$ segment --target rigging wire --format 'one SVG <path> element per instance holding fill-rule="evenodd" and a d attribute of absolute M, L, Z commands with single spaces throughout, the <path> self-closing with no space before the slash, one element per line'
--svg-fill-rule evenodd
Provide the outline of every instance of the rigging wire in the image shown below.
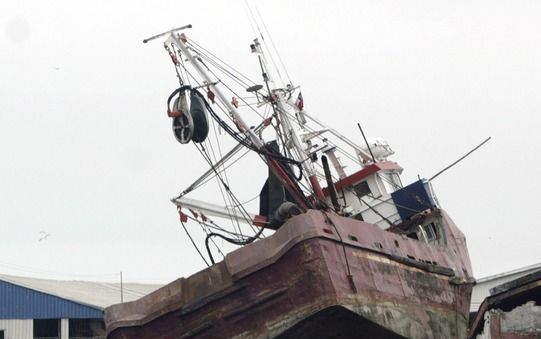
<path fill-rule="evenodd" d="M 209 240 L 213 243 L 221 254 L 223 254 L 212 238 L 217 237 L 221 238 L 229 242 L 240 245 L 248 244 L 261 236 L 264 228 L 262 227 L 257 233 L 251 224 L 250 216 L 240 202 L 229 188 L 227 176 L 224 165 L 217 169 L 213 163 L 212 157 L 216 160 L 216 154 L 210 140 L 205 143 L 211 151 L 212 155 L 207 152 L 205 147 L 201 143 L 200 147 L 195 146 L 213 170 L 217 179 L 222 184 L 218 187 L 224 186 L 227 196 L 230 200 L 230 204 L 239 206 L 238 210 L 246 220 L 249 225 L 256 234 L 251 237 L 247 237 L 242 234 L 240 224 L 238 226 L 239 233 L 237 234 L 231 232 L 225 231 L 226 234 L 236 235 L 237 239 L 228 237 L 222 234 L 212 232 L 208 233 L 205 228 L 205 225 L 200 222 L 199 223 L 207 235 L 205 242 L 206 248 L 212 263 L 214 264 L 214 260 L 209 245 Z M 245 138 L 241 138 L 232 128 L 219 118 L 199 91 L 192 89 L 203 101 L 216 122 L 227 132 L 239 142 L 248 147 L 254 149 L 253 145 Z M 182 225 L 190 240 L 203 260 L 208 266 L 208 263 L 193 240 L 183 222 L 181 221 Z M 187 69 L 183 62 L 181 66 L 187 74 L 186 79 L 193 78 L 197 84 L 198 81 Z M 179 80 L 179 82 L 182 86 L 183 82 L 178 70 L 179 63 L 172 57 Z M 222 190 L 222 194 L 226 207 L 227 203 Z M 221 150 L 217 139 L 218 149 L 221 156 Z M 218 105 L 221 110 L 225 112 L 223 108 Z M 215 128 L 214 129 L 216 140 L 217 138 Z M 225 179 L 221 176 L 223 171 Z M 263 150 L 258 150 L 258 154 Z M 225 229 L 220 228 L 222 232 Z"/>
<path fill-rule="evenodd" d="M 195 89 L 192 89 L 193 92 L 201 98 L 202 98 L 205 105 L 210 114 L 226 132 L 238 142 L 255 152 L 273 159 L 278 161 L 298 166 L 300 172 L 299 177 L 302 177 L 302 167 L 299 161 L 289 158 L 281 155 L 270 151 L 264 148 L 260 149 L 256 148 L 247 138 L 242 138 L 239 133 L 235 132 L 233 128 L 223 121 L 214 111 L 199 91 Z"/>
<path fill-rule="evenodd" d="M 471 154 L 482 146 L 486 143 L 492 138 L 490 137 L 489 137 L 479 144 L 474 148 L 454 162 L 443 169 L 434 175 L 429 179 L 427 180 L 430 182 L 441 174 L 446 171 Z"/>
<path fill-rule="evenodd" d="M 213 230 L 221 232 L 229 235 L 233 237 L 237 237 L 239 239 L 245 238 L 248 236 L 233 232 L 221 227 L 209 218 L 205 216 L 205 218 L 201 220 L 195 217 L 183 213 L 184 216 L 190 220 L 194 221 L 202 226 L 204 231 L 207 235 Z M 223 255 L 218 246 L 215 244 L 219 252 Z M 191 211 L 194 216 L 198 214 Z"/>
<path fill-rule="evenodd" d="M 224 182 L 223 178 L 219 175 L 214 165 L 206 155 L 206 153 L 203 149 L 202 153 L 204 157 L 208 164 L 211 168 L 216 174 L 216 176 L 221 182 L 224 187 L 225 190 L 231 198 L 236 204 L 239 204 L 240 202 L 234 194 L 230 189 L 228 185 Z M 251 219 L 249 214 L 244 207 L 244 206 L 241 205 L 239 210 L 241 213 L 243 218 L 246 222 L 252 229 L 253 231 L 257 233 L 251 224 Z"/>
<path fill-rule="evenodd" d="M 227 67 L 228 67 L 234 72 L 238 74 L 238 76 L 244 78 L 245 80 L 255 86 L 255 82 L 254 82 L 239 71 L 218 57 L 208 50 L 206 49 L 201 45 L 194 41 L 195 40 L 189 39 L 189 43 L 194 45 L 201 50 L 202 50 L 206 53 L 207 53 L 215 59 Z M 237 80 L 242 81 L 235 76 L 231 75 L 234 79 L 239 79 Z"/>
<path fill-rule="evenodd" d="M 220 126 L 224 127 L 224 131 L 225 130 L 239 142 L 257 152 L 261 151 L 254 148 L 250 145 L 246 145 L 247 140 L 245 139 L 244 141 L 238 140 L 238 133 L 231 130 L 231 128 L 226 128 L 222 123 L 226 124 L 215 114 L 213 110 L 203 96 L 198 92 L 196 93 L 202 98 L 213 118 L 219 122 Z M 352 157 L 339 146 L 335 145 L 340 152 L 350 158 L 353 162 L 358 162 L 358 160 Z M 298 180 L 302 175 L 302 168 L 300 165 L 300 163 L 295 161 L 290 158 L 285 158 L 294 162 L 299 168 L 300 172 Z M 306 192 L 310 192 L 309 187 L 301 183 L 302 188 Z M 284 139 L 281 139 L 282 144 L 285 145 L 286 144 Z M 227 111 L 223 107 L 219 106 L 222 111 Z M 291 117 L 293 116 L 286 111 L 287 112 L 283 112 Z M 316 131 L 311 128 L 306 129 L 310 131 Z M 278 134 L 279 137 L 282 138 L 282 134 Z M 273 128 L 277 129 L 278 125 Z M 287 148 L 283 149 L 287 152 Z M 276 159 L 279 160 L 286 160 L 284 159 Z M 296 123 L 296 119 L 292 119 L 295 121 Z M 277 124 L 280 124 L 279 120 Z M 217 75 L 213 74 L 215 77 Z"/>
<path fill-rule="evenodd" d="M 190 186 L 190 190 L 187 192 L 185 190 L 176 197 L 173 199 L 178 199 L 180 198 L 187 193 L 190 192 L 204 185 L 210 181 L 214 180 L 214 175 L 212 175 L 207 178 L 196 185 L 192 186 Z M 248 149 L 236 159 L 230 162 L 222 171 L 223 171 L 229 168 L 239 161 L 251 151 L 251 150 Z M 224 165 L 225 167 L 225 162 Z"/>
<path fill-rule="evenodd" d="M 265 31 L 269 38 L 272 46 L 279 60 L 279 62 L 285 73 L 287 77 L 288 81 L 289 84 L 293 83 L 292 82 L 286 67 L 275 45 L 271 35 L 256 5 L 255 9 L 257 13 Z"/>
<path fill-rule="evenodd" d="M 218 237 L 226 241 L 236 245 L 242 246 L 247 245 L 251 243 L 260 237 L 265 229 L 265 227 L 261 226 L 258 232 L 253 236 L 242 240 L 230 238 L 218 233 L 212 233 L 208 234 L 205 240 L 205 245 L 210 259 L 213 265 L 214 263 L 215 265 L 214 259 L 210 250 L 210 248 L 208 244 L 209 240 L 213 237 Z"/>
<path fill-rule="evenodd" d="M 253 105 L 249 105 L 245 98 L 241 96 L 236 92 L 229 86 L 224 82 L 222 82 L 218 76 L 210 69 L 207 70 L 218 79 L 222 85 L 232 93 L 235 97 L 240 99 L 241 101 L 242 102 L 255 113 L 263 119 L 264 119 L 264 116 L 258 111 L 251 106 Z"/>
<path fill-rule="evenodd" d="M 209 158 L 210 162 L 214 164 L 215 168 L 218 160 L 215 154 L 214 149 L 211 142 L 207 139 L 204 143 L 210 148 L 213 158 L 214 159 L 210 159 L 210 155 Z M 225 205 L 232 204 L 232 200 L 230 195 L 227 191 L 227 199 L 224 197 L 222 187 L 219 185 L 222 196 Z M 237 226 L 240 234 L 241 233 L 240 229 L 240 225 L 238 219 L 230 217 L 234 230 L 236 225 Z M 226 171 L 221 171 L 225 179 L 222 179 L 228 187 L 231 186 Z M 222 157 L 221 150 L 217 137 L 216 130 L 214 127 L 213 130 L 217 141 L 217 145 L 219 149 L 220 157 Z M 218 166 L 216 174 L 220 168 Z M 202 148 L 204 152 L 206 148 Z M 218 179 L 218 175 L 214 176 Z"/>
<path fill-rule="evenodd" d="M 257 21 L 251 9 L 248 5 L 248 9 L 252 17 L 262 41 L 263 44 L 268 53 L 274 68 L 282 84 L 284 84 L 284 82 L 279 69 L 276 64 L 273 57 L 271 52 L 266 43 L 265 39 Z"/>
<path fill-rule="evenodd" d="M 295 116 L 290 113 L 286 110 L 281 110 L 282 113 L 286 115 L 298 126 L 302 129 L 304 129 L 308 131 L 309 132 L 318 132 L 319 130 L 313 127 L 306 125 L 300 125 L 300 124 Z M 338 149 L 340 152 L 340 154 L 346 157 L 353 162 L 362 165 L 360 166 L 364 166 L 364 164 L 357 159 L 348 152 L 341 146 L 338 144 L 334 144 L 330 144 Z M 320 140 L 322 140 L 321 137 Z"/>
<path fill-rule="evenodd" d="M 193 220 L 197 222 L 204 226 L 206 231 L 207 235 L 213 230 L 228 234 L 232 236 L 240 239 L 247 236 L 245 236 L 245 235 L 230 231 L 220 226 L 213 222 L 204 222 L 198 221 L 195 219 Z"/>
<path fill-rule="evenodd" d="M 204 150 L 199 149 L 199 146 L 198 149 L 203 156 L 207 163 L 215 173 L 216 174 L 216 178 L 220 181 L 226 192 L 234 201 L 238 203 L 238 201 L 231 190 L 230 190 L 228 185 L 224 182 L 223 178 L 219 175 L 214 165 Z M 251 220 L 248 213 L 243 209 L 241 211 L 242 216 L 248 224 L 251 224 Z M 234 218 L 233 214 L 230 218 Z"/>
<path fill-rule="evenodd" d="M 193 78 L 196 83 L 198 83 L 198 82 L 194 76 L 187 70 L 184 64 L 182 64 L 183 67 L 187 75 L 187 77 L 189 76 Z M 213 243 L 221 254 L 223 255 L 223 254 L 217 244 L 213 241 L 212 241 Z M 202 98 L 207 105 L 209 105 L 208 104 L 204 98 Z M 196 250 L 199 252 L 200 252 L 198 248 L 196 246 Z M 221 190 L 221 186 L 219 185 L 220 190 Z M 224 201 L 227 205 L 227 201 L 226 203 L 224 198 Z M 240 224 L 239 226 L 239 232 L 240 230 Z M 204 232 L 207 233 L 208 235 L 208 232 Z M 202 97 L 201 94 L 200 97 Z M 189 233 L 188 234 L 190 237 Z M 198 94 L 200 94 L 199 92 Z M 223 197 L 223 194 L 222 195 Z M 234 226 L 234 223 L 233 224 Z"/>
<path fill-rule="evenodd" d="M 211 114 L 211 115 L 227 133 L 231 135 L 236 141 L 257 152 L 272 157 L 276 160 L 294 164 L 298 166 L 300 171 L 302 177 L 302 167 L 299 162 L 290 158 L 268 152 L 262 149 L 258 149 L 249 143 L 247 139 L 240 139 L 239 135 L 217 115 L 201 93 L 197 89 L 192 89 L 203 101 L 206 107 Z M 192 74 L 184 67 L 187 73 L 197 82 Z M 218 105 L 225 114 L 228 111 Z M 251 108 L 256 112 L 256 109 Z M 231 120 L 233 119 L 229 117 Z M 229 116 L 228 114 L 225 115 Z"/>
<path fill-rule="evenodd" d="M 294 176 L 286 164 L 293 164 L 299 166 L 299 181 L 302 176 L 302 168 L 299 162 L 265 148 L 257 149 L 246 137 L 242 138 L 240 134 L 219 117 L 200 92 L 195 89 L 191 89 L 193 93 L 201 98 L 210 114 L 217 123 L 222 128 L 239 143 L 248 148 L 256 152 L 263 158 L 272 158 L 279 162 L 288 176 Z M 217 167 L 212 163 L 216 160 L 216 153 L 209 139 L 209 141 L 197 148 L 214 172 L 217 179 L 222 185 L 226 192 L 226 196 L 235 204 L 239 207 L 239 212 L 245 216 L 251 228 L 249 215 L 240 202 L 229 188 L 229 182 L 225 170 L 227 167 L 223 164 Z M 206 247 L 212 262 L 214 262 L 209 246 L 209 242 L 214 237 L 218 237 L 235 244 L 240 245 L 248 244 L 261 236 L 264 228 L 261 228 L 254 236 L 242 239 L 238 238 L 230 238 L 222 234 L 212 232 L 207 235 L 205 242 Z M 232 77 L 233 74 L 213 60 L 209 63 L 218 70 Z M 187 69 L 183 61 L 179 67 L 185 71 L 188 81 L 191 77 L 196 84 L 198 81 Z M 197 59 L 211 72 L 214 77 L 218 78 L 216 74 L 202 61 L 201 56 L 208 60 L 212 59 L 205 55 L 199 51 L 200 56 Z M 234 122 L 226 109 L 220 105 L 216 105 Z M 240 77 L 236 77 L 237 83 L 241 85 L 246 85 Z M 234 94 L 236 94 L 233 89 L 225 85 L 226 88 Z M 218 150 L 221 155 L 221 150 L 218 142 Z M 245 237 L 240 231 L 240 224 L 239 231 L 241 237 Z M 258 113 L 254 108 L 250 106 L 250 108 Z M 217 140 L 216 131 L 214 127 L 215 136 Z M 222 190 L 222 197 L 226 200 L 224 196 Z M 210 154 L 206 149 L 210 149 Z M 204 230 L 204 224 L 201 225 Z M 231 234 L 229 231 L 225 233 Z M 247 104 L 247 102 L 241 99 Z M 282 139 L 282 143 L 285 144 Z"/>
<path fill-rule="evenodd" d="M 252 22 L 253 18 L 250 16 L 249 11 L 249 6 L 247 1 L 245 0 L 245 8 L 244 6 L 245 13 L 247 17 L 249 22 L 252 29 L 253 36 L 257 36 L 257 34 L 256 30 L 254 26 L 254 23 Z"/>
<path fill-rule="evenodd" d="M 332 225 L 339 239 L 343 251 L 347 273 L 348 280 L 352 289 L 354 293 L 357 293 L 357 289 L 354 283 L 353 276 L 352 276 L 349 262 L 347 254 L 345 242 L 344 242 L 342 237 L 337 227 L 328 214 L 324 211 L 321 212 L 323 213 L 326 223 Z"/>
<path fill-rule="evenodd" d="M 339 152 L 340 150 L 340 154 L 346 157 L 350 160 L 361 165 L 363 165 L 364 164 L 360 163 L 358 159 L 354 157 L 341 146 L 333 143 L 332 146 L 336 147 Z M 299 125 L 296 118 L 290 113 L 286 111 L 281 111 L 285 114 L 288 115 L 291 120 L 294 121 L 297 126 L 299 126 Z M 307 125 L 304 125 L 302 128 L 306 129 L 309 132 L 317 132 L 318 130 L 314 128 Z M 319 139 L 322 140 L 322 138 Z"/>
<path fill-rule="evenodd" d="M 224 189 L 219 177 L 217 173 L 212 177 L 216 179 L 218 185 L 222 198 L 224 202 L 225 206 L 227 206 L 228 202 L 232 204 L 231 198 L 227 192 L 226 191 L 224 195 Z M 236 222 L 235 224 L 236 219 L 233 215 L 229 209 L 228 210 L 229 218 L 231 223 L 234 230 L 239 232 L 240 234 L 240 226 L 238 231 L 236 228 Z"/>
<path fill-rule="evenodd" d="M 225 87 L 233 94 L 238 98 L 244 103 L 246 107 L 250 108 L 252 111 L 258 115 L 263 118 L 263 116 L 256 109 L 252 107 L 252 105 L 247 102 L 246 97 L 244 97 L 240 95 L 224 82 L 220 81 L 220 83 Z M 220 66 L 216 63 L 211 58 L 207 59 L 209 57 L 204 56 L 205 60 L 211 65 L 215 67 L 220 71 L 226 75 L 228 75 L 227 71 L 220 68 Z M 220 79 L 213 71 L 205 65 L 206 66 L 208 71 L 218 79 Z M 236 82 L 240 85 L 245 89 L 249 87 L 248 84 Z M 250 99 L 256 99 L 257 101 L 257 96 L 255 97 L 251 96 Z M 251 82 L 255 84 L 254 82 L 250 80 Z M 259 100 L 258 102 L 255 103 L 259 103 Z"/>
<path fill-rule="evenodd" d="M 266 156 L 271 157 L 278 161 L 297 165 L 299 169 L 299 177 L 295 179 L 300 180 L 302 177 L 302 167 L 300 163 L 290 158 L 284 157 L 279 154 L 274 153 L 263 149 L 258 149 L 254 147 L 248 142 L 247 138 L 240 138 L 239 134 L 236 132 L 220 118 L 214 111 L 200 92 L 195 89 L 192 89 L 193 92 L 200 97 L 213 118 L 218 122 L 220 126 L 234 138 L 238 142 L 251 149 L 258 153 L 262 154 Z M 191 74 L 185 67 L 186 72 L 195 79 Z M 248 223 L 254 232 L 256 231 L 253 228 L 250 223 Z M 226 187 L 226 191 L 230 192 L 229 187 Z M 292 174 L 286 169 L 286 173 Z M 248 215 L 246 211 L 244 210 L 245 215 Z M 225 110 L 219 106 L 224 112 Z M 287 165 L 285 168 L 287 169 Z M 236 197 L 232 196 L 236 199 Z M 215 169 L 212 170 L 216 171 Z"/>
<path fill-rule="evenodd" d="M 335 145 L 340 152 L 340 154 L 341 154 L 347 157 L 352 161 L 357 162 L 355 163 L 359 162 L 358 159 L 357 159 L 353 157 L 341 147 L 339 145 Z M 195 42 L 191 40 L 190 41 L 195 45 L 211 54 L 212 56 L 228 66 L 227 64 L 210 52 L 209 52 L 200 45 Z M 214 62 L 214 60 L 205 54 L 205 59 L 207 59 L 217 67 L 219 67 L 219 64 Z M 259 114 L 259 112 L 246 102 L 245 102 L 247 106 L 248 106 L 257 113 Z M 232 69 L 250 81 L 247 77 L 243 76 L 242 74 L 231 67 Z M 226 85 L 227 88 L 234 94 L 236 94 L 231 88 Z M 287 112 L 284 113 L 288 114 L 291 118 L 293 116 Z M 314 129 L 308 128 L 308 130 L 314 131 Z M 225 73 L 228 74 L 231 76 L 231 73 Z M 282 139 L 282 143 L 285 144 L 283 140 Z M 212 74 L 217 77 L 216 74 Z M 201 51 L 197 52 L 201 53 Z M 224 85 L 226 84 L 221 83 Z M 241 96 L 236 95 L 239 97 Z M 259 30 L 259 25 L 258 28 Z"/>
<path fill-rule="evenodd" d="M 181 222 L 180 222 L 185 232 L 198 253 L 207 266 L 208 267 L 210 266 L 206 259 L 201 252 L 190 234 L 187 229 L 183 221 L 181 219 Z"/>
<path fill-rule="evenodd" d="M 260 196 L 259 192 L 258 194 L 251 198 L 240 203 L 242 205 L 248 204 L 249 203 L 260 197 Z M 237 205 L 233 206 L 231 207 L 237 207 Z"/>
<path fill-rule="evenodd" d="M 214 232 L 209 229 L 213 229 L 239 238 L 237 240 L 241 241 L 247 237 L 244 235 L 232 232 L 225 229 L 219 226 L 207 217 L 204 218 L 208 221 L 202 221 L 194 217 L 184 214 L 187 218 L 199 224 L 205 233 L 207 237 Z M 204 257 L 201 253 L 197 246 L 193 241 L 183 223 L 185 230 L 192 241 L 192 243 L 207 265 L 208 264 Z M 209 240 L 216 248 L 221 256 L 225 258 L 225 254 L 221 251 L 220 247 L 216 244 L 212 238 L 209 238 Z M 192 210 L 192 214 L 197 215 L 193 212 Z M 208 250 L 208 243 L 207 248 Z"/>
<path fill-rule="evenodd" d="M 413 208 L 392 202 L 388 200 L 385 200 L 380 197 L 376 197 L 371 193 L 370 192 L 369 197 L 375 200 L 377 200 L 383 203 L 395 206 L 399 208 L 407 210 L 411 212 L 419 213 L 423 211 L 421 210 L 413 209 Z M 423 202 L 424 205 L 427 206 L 427 203 Z M 432 206 L 428 205 L 429 208 Z"/>
<path fill-rule="evenodd" d="M 377 175 L 381 180 L 387 183 L 392 186 L 395 190 L 403 188 L 397 183 L 396 183 L 391 179 L 381 173 L 378 172 Z"/>
<path fill-rule="evenodd" d="M 211 228 L 207 225 L 207 224 L 197 220 L 196 221 L 200 226 L 204 233 L 207 235 L 213 231 L 208 230 Z M 211 240 L 213 244 L 216 248 L 219 254 L 223 257 L 225 257 L 224 253 L 222 252 L 220 248 L 214 241 L 215 240 Z M 227 233 L 229 232 L 224 232 Z"/>
<path fill-rule="evenodd" d="M 216 225 L 214 228 L 233 237 L 210 231 L 209 225 L 198 221 L 206 235 L 205 244 L 210 260 L 214 265 L 214 260 L 208 242 L 212 242 L 223 256 L 221 251 L 212 238 L 217 237 L 237 245 L 246 245 L 263 235 L 264 226 L 257 231 L 251 226 L 251 219 L 243 205 L 256 199 L 258 195 L 245 202 L 241 203 L 229 188 L 230 184 L 226 169 L 242 158 L 250 150 L 257 152 L 259 156 L 265 160 L 270 157 L 278 161 L 288 176 L 294 177 L 294 174 L 287 164 L 293 164 L 299 166 L 300 176 L 294 183 L 301 187 L 300 191 L 311 191 L 300 180 L 302 176 L 302 162 L 310 160 L 308 159 L 298 161 L 291 159 L 291 150 L 286 145 L 287 133 L 278 133 L 283 148 L 284 156 L 266 148 L 258 149 L 245 137 L 241 139 L 242 132 L 237 132 L 216 114 L 209 104 L 197 90 L 192 90 L 202 98 L 205 105 L 213 118 L 213 128 L 217 146 L 216 152 L 210 139 L 206 141 L 197 148 L 214 171 L 214 176 L 198 185 L 198 187 L 215 178 L 218 182 L 225 205 L 228 211 L 237 209 L 255 233 L 253 237 L 248 237 L 242 233 L 237 212 L 229 213 L 235 232 L 228 231 Z M 219 82 L 246 105 L 264 119 L 269 112 L 269 106 L 265 106 L 265 114 L 261 114 L 231 87 L 221 81 L 215 72 L 207 66 L 203 59 L 218 72 L 222 73 L 232 78 L 238 85 L 247 87 L 247 83 L 240 77 L 250 80 L 239 72 L 191 40 L 192 50 L 198 54 L 197 58 Z M 246 152 L 232 163 L 226 166 L 225 162 L 215 166 L 217 159 L 217 153 L 223 157 L 214 121 L 239 143 L 248 148 Z M 183 68 L 186 73 L 186 80 L 193 78 L 197 84 L 197 81 L 193 75 L 189 73 L 181 57 L 182 65 L 175 64 L 175 70 L 182 86 L 183 82 L 181 75 Z M 251 10 L 249 9 L 253 19 L 256 24 L 263 43 L 282 82 L 282 77 L 267 44 Z M 489 140 L 489 138 L 464 156 L 429 179 L 430 181 L 466 157 Z M 354 192 L 359 200 L 393 227 L 391 222 Z M 312 127 L 301 125 L 288 111 L 280 110 L 283 114 L 288 116 L 302 128 L 310 132 L 315 132 Z M 332 145 L 341 153 L 356 163 L 360 161 L 352 156 L 338 145 Z M 272 46 L 291 84 L 291 81 L 276 47 L 270 37 Z M 183 222 L 183 227 L 199 254 L 208 266 L 209 265 L 202 253 L 198 249 Z M 400 187 L 389 178 L 378 174 L 381 179 L 395 188 Z M 228 110 L 218 103 L 217 107 L 222 111 L 234 122 L 233 118 L 229 116 Z M 272 125 L 276 130 L 280 130 L 280 122 L 275 114 L 276 125 Z M 257 11 L 266 33 L 270 35 L 259 11 Z M 389 202 L 372 195 L 371 197 L 389 204 Z M 344 247 L 344 254 L 349 275 L 349 267 Z M 210 58 L 203 50 L 209 53 L 216 59 Z M 316 136 L 324 142 L 328 142 L 323 138 Z M 238 227 L 238 234 L 235 226 L 235 220 Z M 272 100 L 267 102 L 274 106 Z M 270 100 L 270 93 L 268 98 L 263 99 Z M 413 210 L 407 207 L 402 207 L 406 209 Z M 319 178 L 323 176 L 318 173 Z M 223 65 L 214 59 L 219 60 Z M 236 72 L 239 76 L 232 73 Z M 226 67 L 230 67 L 231 71 Z"/>
<path fill-rule="evenodd" d="M 232 73 L 225 67 L 202 51 L 192 46 L 190 42 L 189 47 L 196 55 L 196 60 L 202 63 L 209 72 L 210 70 L 209 68 L 203 60 L 203 59 L 217 69 L 226 75 L 230 77 L 232 81 L 245 88 L 249 87 L 249 84 Z M 237 72 L 241 75 L 243 73 Z"/>
<path fill-rule="evenodd" d="M 382 214 L 375 208 L 362 199 L 363 198 L 354 192 L 354 194 L 359 200 L 359 201 L 365 205 L 372 211 L 380 217 L 391 227 L 395 226 L 393 222 L 392 222 L 386 217 Z"/>

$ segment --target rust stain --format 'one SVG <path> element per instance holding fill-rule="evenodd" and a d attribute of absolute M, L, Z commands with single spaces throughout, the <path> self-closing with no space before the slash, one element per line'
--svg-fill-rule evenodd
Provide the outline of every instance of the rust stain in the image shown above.
<path fill-rule="evenodd" d="M 400 235 L 380 230 L 377 226 L 341 217 L 330 216 L 339 233 L 353 235 L 355 239 L 343 236 L 344 242 L 340 242 L 335 234 L 329 234 L 323 230 L 326 226 L 324 217 L 316 210 L 294 217 L 273 235 L 229 254 L 225 260 L 186 279 L 182 279 L 155 292 L 153 296 L 145 297 L 135 302 L 116 305 L 105 310 L 108 339 L 133 338 L 214 338 L 218 337 L 239 338 L 277 337 L 282 338 L 324 338 L 332 336 L 331 332 L 340 333 L 346 338 L 353 333 L 370 333 L 372 338 L 458 338 L 466 336 L 469 298 L 471 291 L 471 273 L 461 260 L 468 256 L 456 261 L 448 255 L 449 251 L 419 243 L 422 249 L 414 253 L 419 257 L 434 254 L 440 263 L 452 263 L 461 269 L 454 272 L 457 282 L 453 283 L 448 275 L 439 273 L 428 264 L 408 261 L 404 254 L 399 258 L 395 247 L 388 249 Z M 402 241 L 399 248 L 413 252 L 414 244 Z M 459 253 L 466 250 L 457 241 L 454 248 Z M 379 240 L 383 247 L 375 250 L 371 244 Z M 321 326 L 323 321 L 334 326 Z M 453 244 L 451 231 L 448 243 Z M 352 291 L 352 282 L 357 292 Z"/>

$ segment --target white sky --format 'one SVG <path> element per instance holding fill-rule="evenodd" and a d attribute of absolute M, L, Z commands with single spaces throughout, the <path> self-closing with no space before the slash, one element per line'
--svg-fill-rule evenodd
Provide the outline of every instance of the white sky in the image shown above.
<path fill-rule="evenodd" d="M 180 227 L 174 206 L 168 201 L 203 170 L 203 160 L 173 139 L 164 101 L 177 84 L 171 64 L 159 41 L 145 46 L 142 39 L 173 27 L 193 23 L 189 34 L 227 60 L 257 73 L 257 64 L 250 58 L 248 46 L 253 36 L 242 1 L 166 1 L 152 2 L 116 1 L 5 1 L 0 8 L 0 273 L 52 278 L 115 279 L 114 273 L 123 270 L 125 281 L 166 282 L 195 272 L 204 266 Z M 541 82 L 541 1 L 332 1 L 285 1 L 251 2 L 260 10 L 294 82 L 302 85 L 306 109 L 351 137 L 360 139 L 355 124 L 360 121 L 368 135 L 385 137 L 397 153 L 393 159 L 404 167 L 403 183 L 410 183 L 419 175 L 428 178 L 490 135 L 491 142 L 433 182 L 441 203 L 466 235 L 476 278 L 541 262 L 541 225 L 537 200 L 541 188 L 540 131 Z M 42 230 L 52 234 L 48 239 L 38 242 Z M 240 189 L 241 200 L 252 195 Z"/>

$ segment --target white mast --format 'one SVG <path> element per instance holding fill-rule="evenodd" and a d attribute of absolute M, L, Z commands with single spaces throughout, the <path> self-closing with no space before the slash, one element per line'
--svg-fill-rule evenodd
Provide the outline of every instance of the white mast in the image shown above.
<path fill-rule="evenodd" d="M 323 199 L 324 197 L 319 183 L 317 177 L 317 172 L 297 135 L 287 113 L 287 108 L 285 104 L 286 100 L 284 96 L 283 90 L 272 88 L 269 94 L 276 105 L 277 111 L 281 124 L 281 126 L 286 143 L 285 147 L 292 150 L 293 158 L 300 163 L 306 175 L 308 182 L 316 197 Z M 260 55 L 263 71 L 268 76 L 264 80 L 273 84 L 274 84 L 273 75 L 268 66 L 265 56 L 258 39 L 254 39 L 255 51 Z"/>
<path fill-rule="evenodd" d="M 236 109 L 225 97 L 218 87 L 216 87 L 214 82 L 197 61 L 191 53 L 183 40 L 178 38 L 173 32 L 170 37 L 174 44 L 178 46 L 183 54 L 186 56 L 199 75 L 203 78 L 206 84 L 215 94 L 217 98 L 227 109 L 233 118 L 237 123 L 241 132 L 247 136 L 255 147 L 259 150 L 264 149 L 264 143 L 244 121 Z M 277 176 L 282 182 L 286 188 L 293 196 L 300 207 L 305 208 L 309 207 L 303 192 L 299 189 L 297 187 L 287 175 L 279 163 L 267 155 L 265 157 L 269 167 Z M 317 185 L 312 184 L 318 197 L 324 198 L 316 178 L 315 181 Z M 311 182 L 315 176 L 309 178 Z M 319 191 L 315 188 L 319 186 Z"/>
<path fill-rule="evenodd" d="M 219 89 L 215 85 L 213 81 L 203 69 L 188 49 L 183 41 L 177 38 L 174 33 L 171 33 L 171 38 L 184 54 L 202 78 L 206 81 L 206 85 L 215 93 L 218 99 L 228 110 L 234 119 L 242 127 L 242 131 L 251 141 L 258 149 L 262 147 L 263 143 L 260 139 L 249 127 L 244 121 L 236 109 L 225 97 Z"/>
<path fill-rule="evenodd" d="M 324 131 L 330 133 L 354 149 L 359 158 L 360 165 L 365 166 L 365 165 L 373 162 L 372 158 L 370 154 L 364 150 L 358 145 L 331 127 L 327 126 L 322 122 L 318 119 L 307 112 L 303 110 L 304 114 L 303 117 L 308 119 L 316 124 L 322 128 L 324 128 Z M 286 103 L 295 109 L 296 105 L 290 100 L 286 102 Z"/>

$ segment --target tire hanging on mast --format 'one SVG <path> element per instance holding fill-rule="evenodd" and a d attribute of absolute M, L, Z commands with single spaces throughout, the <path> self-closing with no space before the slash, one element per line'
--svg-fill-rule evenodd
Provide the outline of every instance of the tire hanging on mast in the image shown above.
<path fill-rule="evenodd" d="M 173 119 L 172 124 L 173 132 L 176 140 L 182 144 L 186 144 L 192 141 L 196 143 L 201 143 L 206 140 L 209 132 L 208 114 L 204 100 L 189 86 L 182 86 L 171 93 L 167 101 L 167 115 Z M 190 93 L 190 104 L 188 110 L 187 94 L 188 90 Z M 177 96 L 173 104 L 173 108 L 171 110 L 171 101 Z"/>

